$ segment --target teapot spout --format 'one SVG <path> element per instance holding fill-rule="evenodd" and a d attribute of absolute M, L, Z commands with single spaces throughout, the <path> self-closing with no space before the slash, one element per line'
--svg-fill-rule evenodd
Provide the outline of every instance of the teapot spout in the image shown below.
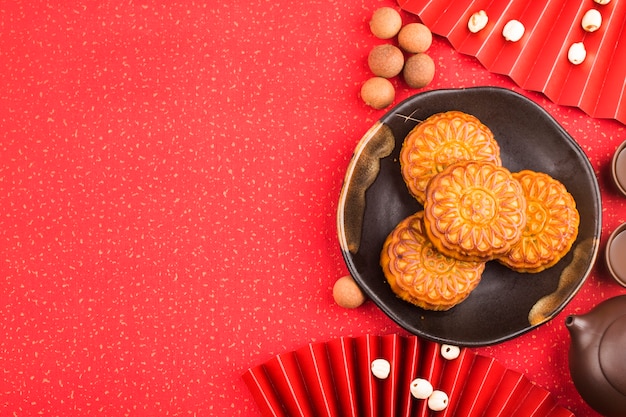
<path fill-rule="evenodd" d="M 570 334 L 572 346 L 571 346 L 575 351 L 582 350 L 595 342 L 597 343 L 598 337 L 596 326 L 589 319 L 588 315 L 570 315 L 565 319 L 565 324 Z"/>
<path fill-rule="evenodd" d="M 588 327 L 587 320 L 585 320 L 584 316 L 571 315 L 566 318 L 565 323 L 566 327 L 571 334 L 577 334 L 582 331 L 583 331 Z"/>

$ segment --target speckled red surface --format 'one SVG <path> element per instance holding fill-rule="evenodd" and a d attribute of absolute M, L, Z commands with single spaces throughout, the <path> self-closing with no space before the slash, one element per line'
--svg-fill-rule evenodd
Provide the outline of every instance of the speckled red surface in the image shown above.
<path fill-rule="evenodd" d="M 121 2 L 29 2 L 18 0 L 0 5 L 0 368 L 0 416 L 93 416 L 259 416 L 259 412 L 241 377 L 246 369 L 284 351 L 342 336 L 404 332 L 370 302 L 352 311 L 335 306 L 330 291 L 335 280 L 346 273 L 336 236 L 335 213 L 343 176 L 357 141 L 383 113 L 364 106 L 357 93 L 369 74 L 365 58 L 372 47 L 383 42 L 369 34 L 367 23 L 376 7 L 398 5 L 390 0 L 351 1 L 313 0 L 305 4 L 283 0 L 228 3 L 127 1 Z M 430 51 L 438 70 L 429 89 L 489 85 L 502 86 L 525 94 L 549 111 L 586 151 L 597 173 L 603 196 L 603 244 L 611 231 L 626 219 L 626 198 L 620 197 L 610 183 L 608 166 L 613 151 L 626 136 L 624 126 L 616 121 L 593 119 L 576 109 L 555 105 L 541 95 L 523 91 L 505 77 L 488 73 L 475 59 L 457 53 L 444 39 L 436 37 Z M 575 391 L 567 370 L 568 333 L 562 322 L 568 314 L 585 312 L 600 301 L 626 291 L 610 280 L 600 261 L 580 292 L 555 320 L 517 339 L 477 350 L 524 374 L 552 393 L 578 416 L 594 416 Z M 415 93 L 396 78 L 397 102 Z M 405 23 L 416 19 L 404 13 Z"/>

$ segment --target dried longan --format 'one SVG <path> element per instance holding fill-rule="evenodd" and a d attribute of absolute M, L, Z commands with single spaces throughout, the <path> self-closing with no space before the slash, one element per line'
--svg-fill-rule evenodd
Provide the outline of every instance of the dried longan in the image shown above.
<path fill-rule="evenodd" d="M 391 44 L 376 45 L 370 52 L 368 58 L 368 66 L 374 75 L 386 78 L 391 78 L 397 76 L 401 72 L 404 65 L 404 55 L 399 48 Z"/>
<path fill-rule="evenodd" d="M 363 84 L 360 91 L 361 97 L 365 103 L 375 109 L 379 110 L 387 107 L 392 103 L 395 98 L 395 89 L 392 83 L 388 79 L 381 77 L 372 77 Z"/>
<path fill-rule="evenodd" d="M 366 297 L 362 291 L 351 276 L 347 275 L 338 279 L 333 286 L 333 298 L 338 305 L 345 308 L 355 308 L 360 306 L 366 301 Z"/>
<path fill-rule="evenodd" d="M 403 74 L 404 79 L 407 85 L 412 88 L 422 88 L 428 85 L 433 80 L 435 72 L 435 66 L 434 62 L 430 56 L 424 53 L 418 53 L 408 58 L 405 63 Z"/>
<path fill-rule="evenodd" d="M 398 34 L 398 45 L 405 51 L 411 53 L 419 53 L 427 51 L 430 47 L 432 43 L 432 33 L 428 27 L 421 23 L 410 23 L 404 26 L 403 26 Z"/>
<path fill-rule="evenodd" d="M 398 11 L 390 7 L 383 7 L 376 10 L 373 14 L 372 18 L 369 23 L 370 29 L 373 35 L 381 39 L 390 39 L 397 35 L 402 26 L 402 19 Z"/>

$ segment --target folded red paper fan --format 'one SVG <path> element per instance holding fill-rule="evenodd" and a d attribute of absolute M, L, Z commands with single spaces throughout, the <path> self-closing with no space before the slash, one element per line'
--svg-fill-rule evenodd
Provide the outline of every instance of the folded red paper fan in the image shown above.
<path fill-rule="evenodd" d="M 522 88 L 543 93 L 555 103 L 577 107 L 593 117 L 602 118 L 613 118 L 626 124 L 626 101 L 622 100 L 626 87 L 626 28 L 624 21 L 626 2 L 612 1 L 605 5 L 599 5 L 589 0 L 572 0 L 535 2 L 524 0 L 493 1 L 489 0 L 456 0 L 446 1 L 424 0 L 397 0 L 402 9 L 415 15 L 436 34 L 445 37 L 458 52 L 476 57 L 490 72 L 507 75 Z M 525 33 L 518 42 L 507 41 L 501 33 L 509 20 L 518 20 L 525 26 Z M 586 32 L 582 26 L 582 18 L 589 9 L 598 9 L 602 21 L 599 29 L 593 32 Z M 472 14 L 484 9 L 488 18 L 487 26 L 475 34 L 468 29 L 468 22 Z M 586 48 L 586 59 L 577 66 L 568 61 L 568 50 L 572 44 L 581 42 Z"/>
<path fill-rule="evenodd" d="M 323 343 L 313 343 L 291 352 L 280 354 L 260 365 L 247 369 L 243 377 L 263 415 L 278 417 L 366 417 L 387 416 L 410 417 L 443 416 L 574 417 L 570 411 L 558 405 L 551 394 L 533 383 L 521 373 L 506 368 L 494 359 L 473 353 L 470 349 L 443 345 L 413 336 L 401 336 L 394 334 L 382 336 L 368 335 L 357 337 L 343 337 Z M 413 394 L 418 381 L 431 389 Z M 383 365 L 381 375 L 374 363 Z"/>

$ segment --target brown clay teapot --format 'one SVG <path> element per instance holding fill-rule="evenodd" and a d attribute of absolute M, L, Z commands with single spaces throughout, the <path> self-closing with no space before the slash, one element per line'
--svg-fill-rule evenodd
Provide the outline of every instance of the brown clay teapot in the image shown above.
<path fill-rule="evenodd" d="M 593 409 L 607 417 L 621 417 L 626 416 L 626 294 L 603 301 L 586 314 L 582 315 L 572 315 L 566 318 L 565 324 L 571 335 L 571 344 L 569 352 L 569 361 L 570 373 L 575 386 L 581 396 Z"/>

